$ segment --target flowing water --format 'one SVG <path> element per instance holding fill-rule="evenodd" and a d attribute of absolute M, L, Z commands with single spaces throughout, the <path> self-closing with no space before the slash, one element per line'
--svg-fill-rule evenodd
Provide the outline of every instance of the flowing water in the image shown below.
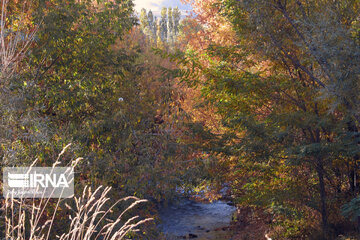
<path fill-rule="evenodd" d="M 180 239 L 223 240 L 227 240 L 231 239 L 231 232 L 227 228 L 231 222 L 232 216 L 236 209 L 235 207 L 229 205 L 225 202 L 221 201 L 217 201 L 210 203 L 197 202 L 189 199 L 183 199 L 177 204 L 169 204 L 168 206 L 159 208 L 160 218 L 162 222 L 159 226 L 160 230 L 165 233 L 168 239 Z"/>

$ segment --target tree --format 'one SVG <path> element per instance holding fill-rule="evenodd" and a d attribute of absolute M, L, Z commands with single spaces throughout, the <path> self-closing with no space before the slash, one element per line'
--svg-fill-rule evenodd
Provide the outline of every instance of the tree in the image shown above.
<path fill-rule="evenodd" d="M 167 41 L 168 37 L 168 31 L 167 22 L 168 24 L 167 8 L 163 7 L 161 11 L 160 30 L 161 28 L 161 38 L 163 42 Z"/>
<path fill-rule="evenodd" d="M 142 8 L 141 10 L 140 17 L 140 25 L 143 32 L 147 35 L 149 34 L 151 30 L 150 29 L 150 24 L 149 19 L 147 14 L 146 9 Z"/>
<path fill-rule="evenodd" d="M 7 164 L 25 163 L 37 158 L 42 165 L 50 164 L 65 144 L 72 142 L 77 146 L 71 154 L 84 156 L 85 160 L 81 165 L 82 171 L 81 175 L 82 181 L 87 181 L 96 186 L 102 184 L 110 185 L 117 189 L 117 198 L 129 193 L 158 199 L 169 197 L 174 193 L 172 189 L 181 182 L 182 167 L 176 161 L 184 157 L 181 149 L 167 121 L 169 114 L 168 106 L 172 106 L 168 100 L 174 91 L 171 86 L 160 87 L 160 83 L 164 81 L 161 71 L 154 66 L 168 63 L 150 53 L 151 46 L 143 36 L 134 28 L 137 21 L 133 16 L 132 1 L 107 1 L 95 6 L 89 1 L 65 1 L 59 0 L 50 2 L 37 1 L 32 10 L 33 21 L 43 23 L 36 36 L 36 40 L 31 46 L 26 59 L 26 67 L 12 84 L 12 90 L 24 96 L 21 107 L 14 111 L 16 122 L 9 122 L 14 128 L 1 132 L 1 159 L 7 159 L 17 146 L 21 150 L 21 154 L 12 157 L 13 161 Z M 11 135 L 11 141 L 2 141 L 9 130 L 17 135 Z M 27 121 L 31 114 L 35 115 L 39 121 Z"/>
<path fill-rule="evenodd" d="M 181 17 L 181 13 L 178 7 L 175 7 L 173 10 L 172 14 L 173 18 L 174 31 L 174 35 L 175 37 L 178 36 L 179 32 L 179 25 Z"/>
<path fill-rule="evenodd" d="M 26 3 L 22 4 L 18 2 L 8 1 L 1 1 L 0 50 L 1 54 L 0 61 L 0 135 L 0 157 L 2 166 L 11 166 L 22 163 L 25 163 L 33 160 L 33 151 L 37 153 L 36 145 L 47 140 L 49 127 L 46 120 L 39 115 L 36 109 L 28 105 L 27 100 L 32 87 L 30 82 L 23 77 L 29 66 L 27 63 L 30 50 L 35 41 L 40 21 L 34 21 L 31 9 L 32 4 Z"/>
<path fill-rule="evenodd" d="M 157 40 L 156 34 L 157 32 L 157 27 L 156 23 L 157 24 L 156 18 L 155 16 L 155 20 L 153 14 L 151 10 L 149 10 L 148 15 L 148 20 L 150 31 L 150 36 L 153 42 L 155 43 Z"/>
<path fill-rule="evenodd" d="M 169 44 L 172 44 L 174 39 L 174 25 L 173 20 L 172 9 L 170 6 L 168 9 L 168 14 L 167 12 L 168 17 L 167 26 L 167 40 Z"/>
<path fill-rule="evenodd" d="M 286 219 L 298 219 L 294 216 L 310 216 L 307 207 L 322 214 L 323 233 L 328 238 L 329 230 L 328 223 L 330 215 L 337 215 L 335 222 L 340 218 L 336 212 L 339 208 L 339 203 L 334 203 L 335 196 L 346 199 L 349 192 L 357 192 L 356 187 L 357 163 L 359 151 L 358 146 L 358 118 L 353 106 L 357 106 L 358 96 L 359 61 L 352 61 L 359 58 L 358 46 L 354 37 L 354 23 L 360 5 L 357 1 L 322 2 L 312 1 L 224 1 L 220 4 L 211 4 L 215 1 L 194 1 L 193 6 L 197 14 L 197 19 L 207 27 L 189 42 L 190 48 L 181 63 L 185 65 L 181 74 L 191 84 L 201 88 L 204 104 L 215 106 L 223 124 L 223 133 L 212 135 L 213 140 L 204 140 L 203 148 L 226 159 L 233 175 L 228 180 L 232 183 L 239 200 L 250 204 L 269 208 L 275 213 L 287 212 Z M 346 177 L 350 190 L 342 184 Z M 219 14 L 220 9 L 225 9 L 225 15 Z M 209 130 L 214 134 L 214 129 L 204 126 Z M 201 133 L 208 139 L 209 133 Z M 294 179 L 303 179 L 297 184 Z"/>
<path fill-rule="evenodd" d="M 168 43 L 169 45 L 173 45 L 179 32 L 181 14 L 178 8 L 174 8 L 174 12 L 171 8 L 162 8 L 161 14 L 161 18 L 158 22 L 156 16 L 154 20 L 153 14 L 150 9 L 146 17 L 146 10 L 142 9 L 140 17 L 140 22 L 141 28 L 144 34 L 148 36 L 151 42 L 155 43 L 160 46 L 163 45 L 162 43 Z M 162 40 L 160 44 L 159 39 Z"/>
<path fill-rule="evenodd" d="M 270 2 L 258 1 L 251 1 L 237 2 L 233 1 L 226 5 L 229 9 L 228 13 L 239 34 L 245 34 L 253 39 L 250 43 L 252 49 L 257 48 L 260 55 L 277 63 L 289 72 L 290 78 L 299 75 L 293 80 L 300 83 L 305 81 L 313 83 L 313 88 L 319 88 L 318 96 L 327 99 L 322 102 L 327 108 L 328 112 L 338 111 L 345 115 L 344 121 L 348 121 L 347 133 L 357 136 L 359 119 L 355 109 L 359 98 L 355 92 L 358 88 L 359 68 L 359 61 L 352 61 L 359 58 L 358 47 L 350 33 L 360 4 L 355 1 L 344 1 L 334 2 L 328 1 L 320 2 L 312 1 L 305 3 L 298 1 L 283 2 L 279 1 Z M 319 179 L 324 232 L 327 227 L 326 199 L 325 201 L 326 189 L 324 181 L 325 176 L 324 161 L 316 156 L 314 163 Z M 354 160 L 353 170 L 349 174 L 355 176 L 357 172 L 357 166 L 356 162 L 359 158 L 357 153 L 353 154 Z M 349 181 L 352 191 L 356 189 L 357 184 L 350 176 Z M 251 11 L 254 7 L 260 10 L 255 13 Z M 358 144 L 355 136 L 353 145 Z M 329 34 L 322 29 L 326 29 L 333 34 Z M 317 107 L 320 103 L 314 99 Z M 318 113 L 318 109 L 314 108 L 314 113 Z M 264 8 L 257 8 L 260 4 Z M 321 128 L 316 131 L 321 132 Z M 243 21 L 245 16 L 247 20 Z"/>
<path fill-rule="evenodd" d="M 160 19 L 157 19 L 156 24 L 156 29 L 157 35 L 156 33 L 157 38 L 156 43 L 158 48 L 162 48 L 163 46 L 162 34 L 161 27 L 161 23 Z"/>

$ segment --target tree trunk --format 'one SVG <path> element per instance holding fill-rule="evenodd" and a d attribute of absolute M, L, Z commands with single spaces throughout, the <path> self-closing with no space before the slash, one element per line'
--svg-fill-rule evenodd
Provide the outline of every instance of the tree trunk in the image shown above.
<path fill-rule="evenodd" d="M 328 230 L 327 215 L 326 198 L 326 194 L 324 178 L 324 173 L 323 164 L 321 160 L 322 159 L 318 159 L 317 168 L 317 172 L 319 179 L 319 185 L 320 197 L 321 207 L 322 223 L 323 237 L 325 240 L 328 235 Z"/>
<path fill-rule="evenodd" d="M 359 154 L 356 154 L 353 158 L 353 164 L 354 164 L 353 168 L 350 173 L 350 188 L 353 194 L 356 196 L 358 191 L 357 180 L 357 171 L 358 169 L 357 162 L 360 158 Z M 358 132 L 359 132 L 355 122 L 354 121 L 350 121 L 347 123 L 348 127 L 348 131 L 358 134 Z M 357 142 L 357 144 L 360 144 L 360 142 Z M 356 137 L 358 136 L 353 136 Z"/>

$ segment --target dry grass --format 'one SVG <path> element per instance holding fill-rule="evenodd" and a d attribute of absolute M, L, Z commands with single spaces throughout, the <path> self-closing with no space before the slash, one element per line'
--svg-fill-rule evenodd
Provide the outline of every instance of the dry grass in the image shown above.
<path fill-rule="evenodd" d="M 131 231 L 138 231 L 137 227 L 144 223 L 152 220 L 150 217 L 139 221 L 139 216 L 135 216 L 125 221 L 123 218 L 124 214 L 139 204 L 147 201 L 132 197 L 127 197 L 119 200 L 108 209 L 105 205 L 111 200 L 107 196 L 111 188 L 109 187 L 100 187 L 92 192 L 90 188 L 85 188 L 81 197 L 75 198 L 75 207 L 73 208 L 66 204 L 66 206 L 74 213 L 69 216 L 69 222 L 68 226 L 61 226 L 62 229 L 70 229 L 56 237 L 62 240 L 83 240 L 96 239 L 109 240 L 122 239 Z M 48 217 L 44 221 L 44 216 L 47 208 L 51 207 L 49 199 L 15 199 L 10 197 L 5 199 L 5 239 L 28 240 L 46 240 L 51 239 L 51 230 L 56 224 L 56 216 L 59 207 L 60 199 L 57 202 L 52 216 Z M 133 200 L 131 204 L 126 209 L 121 212 L 115 220 L 106 219 L 108 215 L 119 202 Z"/>
<path fill-rule="evenodd" d="M 117 201 L 109 207 L 110 201 L 108 194 L 112 188 L 100 186 L 93 192 L 90 187 L 85 187 L 80 197 L 74 197 L 74 202 L 73 207 L 66 203 L 65 205 L 72 213 L 69 217 L 68 224 L 60 227 L 64 232 L 58 233 L 57 238 L 63 240 L 86 240 L 95 239 L 108 240 L 123 239 L 130 232 L 138 231 L 138 226 L 153 219 L 149 218 L 140 220 L 138 215 L 125 220 L 124 215 L 136 206 L 147 201 L 139 199 L 135 197 L 126 197 Z M 59 228 L 56 224 L 57 214 L 59 214 L 59 208 L 60 204 L 63 199 L 52 200 L 49 198 L 22 198 L 16 199 L 9 195 L 5 198 L 5 239 L 18 240 L 45 240 L 52 239 L 53 234 L 52 229 Z M 116 216 L 115 220 L 108 219 L 109 215 L 119 203 L 126 201 L 130 201 L 128 207 Z M 70 145 L 70 144 L 62 150 L 53 166 L 53 168 L 60 164 L 59 160 L 62 155 Z M 74 167 L 82 158 L 78 158 L 67 165 Z M 47 213 L 49 210 L 53 213 L 49 217 Z M 32 165 L 36 165 L 36 160 Z"/>

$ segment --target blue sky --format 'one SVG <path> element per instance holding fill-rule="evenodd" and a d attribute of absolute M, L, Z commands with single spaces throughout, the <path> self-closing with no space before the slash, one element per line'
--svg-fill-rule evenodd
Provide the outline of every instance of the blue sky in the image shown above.
<path fill-rule="evenodd" d="M 191 6 L 182 4 L 180 0 L 134 0 L 136 12 L 140 12 L 141 9 L 144 8 L 148 10 L 152 10 L 152 11 L 155 15 L 159 15 L 160 11 L 162 7 L 174 7 L 178 6 L 181 11 L 182 9 L 182 14 L 185 15 L 186 15 L 186 10 L 191 10 Z"/>

